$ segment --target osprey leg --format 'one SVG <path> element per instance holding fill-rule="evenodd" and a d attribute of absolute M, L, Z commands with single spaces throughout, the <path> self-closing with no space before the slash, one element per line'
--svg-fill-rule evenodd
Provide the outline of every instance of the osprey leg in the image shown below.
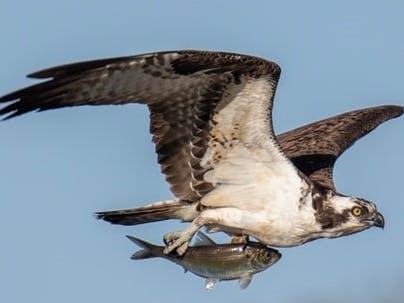
<path fill-rule="evenodd" d="M 167 255 L 176 249 L 177 254 L 181 256 L 185 253 L 194 234 L 198 231 L 200 227 L 207 223 L 202 220 L 199 215 L 185 230 L 181 231 L 170 232 L 164 236 L 164 241 L 167 245 L 163 252 Z"/>
<path fill-rule="evenodd" d="M 223 208 L 221 209 L 211 209 L 205 210 L 196 218 L 192 222 L 185 230 L 181 231 L 170 232 L 164 236 L 164 241 L 167 245 L 163 253 L 168 254 L 175 250 L 176 250 L 177 254 L 181 256 L 185 253 L 187 249 L 194 234 L 203 226 L 207 224 L 220 224 L 222 220 L 221 212 L 226 213 L 227 208 Z"/>

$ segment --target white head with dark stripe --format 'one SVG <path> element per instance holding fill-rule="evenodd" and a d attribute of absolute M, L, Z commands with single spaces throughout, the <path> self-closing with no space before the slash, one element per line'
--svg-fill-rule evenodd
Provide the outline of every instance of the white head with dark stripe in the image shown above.
<path fill-rule="evenodd" d="M 374 203 L 361 198 L 351 197 L 339 194 L 331 190 L 327 190 L 322 194 L 316 192 L 313 196 L 313 207 L 315 211 L 315 217 L 316 221 L 321 227 L 321 236 L 329 238 L 344 236 L 359 232 L 374 226 L 382 228 L 384 227 L 384 219 Z"/>

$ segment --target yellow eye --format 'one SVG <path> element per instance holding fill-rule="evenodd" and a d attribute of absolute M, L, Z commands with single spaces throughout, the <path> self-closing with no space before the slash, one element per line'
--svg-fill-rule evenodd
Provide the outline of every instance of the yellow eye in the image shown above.
<path fill-rule="evenodd" d="M 351 211 L 354 216 L 357 217 L 361 215 L 362 213 L 362 209 L 360 207 L 356 206 L 354 207 L 353 207 Z"/>

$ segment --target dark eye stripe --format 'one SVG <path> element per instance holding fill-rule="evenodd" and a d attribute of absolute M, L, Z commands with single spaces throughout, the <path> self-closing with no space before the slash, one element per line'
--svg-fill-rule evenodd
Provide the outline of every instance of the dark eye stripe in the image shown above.
<path fill-rule="evenodd" d="M 370 209 L 373 213 L 373 210 L 376 210 L 376 207 L 374 203 L 366 200 L 365 199 L 357 198 L 357 203 L 362 209 L 363 213 L 369 213 Z"/>

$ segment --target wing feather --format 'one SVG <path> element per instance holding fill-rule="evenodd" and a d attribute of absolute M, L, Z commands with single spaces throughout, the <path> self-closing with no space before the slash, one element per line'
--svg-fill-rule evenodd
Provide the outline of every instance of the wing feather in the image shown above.
<path fill-rule="evenodd" d="M 393 118 L 401 116 L 404 112 L 404 107 L 395 105 L 384 105 L 375 107 L 356 110 L 345 113 L 306 125 L 282 134 L 278 136 L 278 140 L 281 147 L 286 156 L 297 166 L 299 170 L 305 174 L 313 181 L 317 182 L 326 187 L 335 190 L 335 186 L 333 182 L 333 170 L 335 162 L 341 154 L 361 138 L 383 123 Z"/>
<path fill-rule="evenodd" d="M 7 119 L 32 111 L 40 111 L 70 106 L 138 103 L 148 104 L 150 112 L 150 128 L 156 148 L 159 162 L 173 193 L 182 200 L 194 201 L 213 188 L 213 184 L 204 180 L 204 174 L 213 167 L 209 165 L 202 165 L 208 154 L 220 154 L 215 145 L 214 134 L 218 134 L 220 129 L 225 129 L 224 137 L 231 136 L 231 118 L 227 119 L 225 113 L 230 104 L 244 100 L 249 96 L 239 97 L 248 90 L 258 86 L 262 88 L 261 95 L 255 95 L 248 91 L 252 98 L 250 102 L 244 102 L 243 110 L 251 112 L 247 115 L 234 114 L 230 115 L 243 131 L 237 135 L 253 136 L 246 144 L 258 145 L 265 141 L 266 147 L 277 145 L 269 118 L 271 110 L 274 91 L 280 74 L 280 68 L 275 63 L 251 56 L 220 52 L 198 51 L 191 50 L 156 53 L 75 63 L 47 69 L 30 74 L 29 77 L 48 80 L 0 97 L 0 102 L 12 102 L 0 110 L 0 114 Z M 258 105 L 260 117 L 254 117 L 252 109 Z M 211 121 L 214 115 L 221 121 Z M 274 154 L 281 154 L 277 147 Z"/>

